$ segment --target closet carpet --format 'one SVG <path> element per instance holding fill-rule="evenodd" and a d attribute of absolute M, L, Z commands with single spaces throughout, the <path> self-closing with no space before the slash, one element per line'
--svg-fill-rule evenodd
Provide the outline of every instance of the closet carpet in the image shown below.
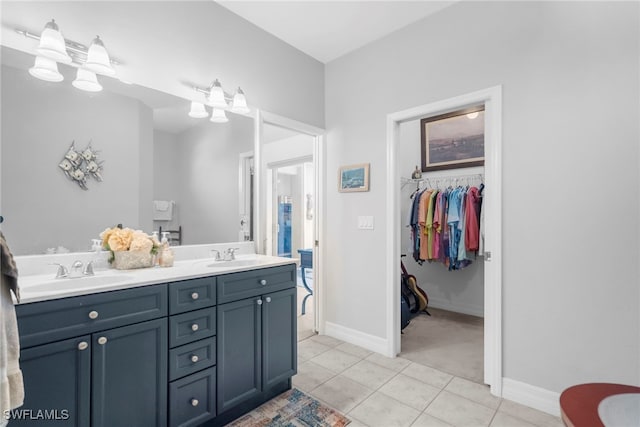
<path fill-rule="evenodd" d="M 453 375 L 467 379 L 477 383 L 483 383 L 484 369 L 483 363 L 484 341 L 483 337 L 484 327 L 484 318 L 432 308 L 428 308 L 431 315 L 421 314 L 413 318 L 410 323 L 404 330 L 401 339 L 401 352 L 399 356 L 417 363 L 435 368 Z"/>

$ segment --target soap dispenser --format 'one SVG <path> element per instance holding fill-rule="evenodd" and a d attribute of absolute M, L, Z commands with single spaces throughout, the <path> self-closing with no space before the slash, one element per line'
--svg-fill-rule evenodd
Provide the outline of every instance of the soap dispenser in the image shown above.
<path fill-rule="evenodd" d="M 161 242 L 160 251 L 159 265 L 162 267 L 172 267 L 174 260 L 174 255 L 172 250 L 170 247 L 168 238 L 169 232 L 162 232 L 162 238 Z"/>

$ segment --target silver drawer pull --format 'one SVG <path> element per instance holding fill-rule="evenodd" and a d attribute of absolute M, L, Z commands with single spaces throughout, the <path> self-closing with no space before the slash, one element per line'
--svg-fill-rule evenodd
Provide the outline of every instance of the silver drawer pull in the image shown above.
<path fill-rule="evenodd" d="M 196 323 L 193 323 L 191 327 L 192 331 L 198 331 L 199 327 L 200 326 Z"/>
<path fill-rule="evenodd" d="M 79 343 L 77 348 L 82 351 L 88 348 L 88 343 L 84 341 L 83 341 Z"/>
<path fill-rule="evenodd" d="M 89 317 L 90 319 L 94 319 L 98 318 L 99 314 L 97 311 L 92 311 L 89 313 Z"/>
<path fill-rule="evenodd" d="M 260 279 L 260 284 L 264 286 L 265 285 L 267 285 L 267 281 L 266 279 L 262 279 L 261 281 Z"/>
<path fill-rule="evenodd" d="M 259 305 L 262 305 L 263 303 L 264 302 L 260 299 L 255 302 Z"/>
<path fill-rule="evenodd" d="M 199 298 L 199 294 L 197 292 L 193 292 L 191 295 L 192 300 L 197 300 Z"/>
<path fill-rule="evenodd" d="M 99 337 L 98 340 L 98 344 L 103 345 L 107 343 L 107 338 L 105 337 Z"/>
<path fill-rule="evenodd" d="M 192 357 L 190 358 L 192 363 L 195 363 L 199 361 L 199 357 L 198 356 L 194 354 L 194 355 L 190 356 Z"/>
<path fill-rule="evenodd" d="M 271 302 L 271 297 L 266 297 L 266 302 L 269 303 Z"/>
<path fill-rule="evenodd" d="M 197 399 L 193 398 L 192 397 L 190 404 L 191 402 L 191 405 L 195 407 L 198 406 L 199 402 Z"/>

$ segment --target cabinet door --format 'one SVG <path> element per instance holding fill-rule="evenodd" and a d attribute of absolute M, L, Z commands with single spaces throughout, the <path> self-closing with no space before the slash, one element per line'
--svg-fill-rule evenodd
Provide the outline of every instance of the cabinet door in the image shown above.
<path fill-rule="evenodd" d="M 296 290 L 294 288 L 269 294 L 263 296 L 262 335 L 263 379 L 263 385 L 265 389 L 296 374 L 297 364 Z"/>
<path fill-rule="evenodd" d="M 262 300 L 259 296 L 221 305 L 217 306 L 217 339 L 218 343 L 217 368 L 218 375 L 217 388 L 217 409 L 219 414 L 261 393 L 261 339 L 260 335 L 261 327 L 261 312 Z"/>
<path fill-rule="evenodd" d="M 20 364 L 23 375 L 25 391 L 24 405 L 19 408 L 10 422 L 11 426 L 24 426 L 28 425 L 43 426 L 75 426 L 80 427 L 89 425 L 90 395 L 90 374 L 91 352 L 90 348 L 91 336 L 76 338 L 21 350 Z M 22 415 L 23 419 L 16 419 Z"/>
<path fill-rule="evenodd" d="M 100 332 L 92 335 L 92 427 L 135 426 L 167 426 L 167 373 L 168 335 L 167 319 L 164 318 Z"/>

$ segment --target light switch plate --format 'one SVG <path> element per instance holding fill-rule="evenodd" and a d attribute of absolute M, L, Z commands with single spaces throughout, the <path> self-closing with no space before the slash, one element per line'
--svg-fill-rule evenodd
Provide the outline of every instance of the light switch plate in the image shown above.
<path fill-rule="evenodd" d="M 374 217 L 372 216 L 358 216 L 358 229 L 369 230 L 373 230 L 374 228 Z"/>

